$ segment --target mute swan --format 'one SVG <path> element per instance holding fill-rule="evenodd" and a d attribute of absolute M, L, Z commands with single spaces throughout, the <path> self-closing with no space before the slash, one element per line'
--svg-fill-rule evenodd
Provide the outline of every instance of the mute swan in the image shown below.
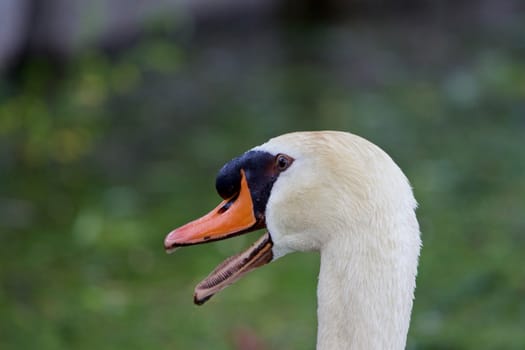
<path fill-rule="evenodd" d="M 195 304 L 201 304 L 251 270 L 295 251 L 319 251 L 321 259 L 318 286 L 318 320 L 317 349 L 404 349 L 406 342 L 414 294 L 416 273 L 421 242 L 418 223 L 415 214 L 416 202 L 407 179 L 399 168 L 385 152 L 365 139 L 349 133 L 332 131 L 290 133 L 274 138 L 230 161 L 221 169 L 216 179 L 216 189 L 224 201 L 208 214 L 169 233 L 165 239 L 165 248 L 169 253 L 179 247 L 223 239 L 266 227 L 267 232 L 246 251 L 226 260 L 195 288 Z"/>

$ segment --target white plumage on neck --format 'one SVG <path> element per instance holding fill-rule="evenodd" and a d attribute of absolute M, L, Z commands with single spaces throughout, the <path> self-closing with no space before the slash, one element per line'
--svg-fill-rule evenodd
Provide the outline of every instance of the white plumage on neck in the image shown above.
<path fill-rule="evenodd" d="M 266 222 L 274 244 L 273 250 L 275 259 L 291 251 L 320 251 L 321 263 L 318 288 L 318 333 L 317 348 L 321 350 L 352 349 L 401 349 L 405 347 L 411 312 L 420 245 L 419 227 L 414 212 L 416 205 L 408 180 L 388 155 L 375 145 L 355 135 L 339 132 L 287 133 L 256 148 L 273 154 L 285 153 L 295 158 L 293 166 L 281 175 L 274 185 L 266 209 Z"/>
<path fill-rule="evenodd" d="M 416 268 L 411 260 L 418 259 L 411 251 L 419 249 L 418 242 L 395 243 L 387 239 L 378 239 L 372 228 L 360 233 L 368 236 L 358 245 L 342 239 L 324 246 L 321 251 L 321 264 L 318 288 L 318 349 L 404 349 L 409 325 L 415 281 Z"/>

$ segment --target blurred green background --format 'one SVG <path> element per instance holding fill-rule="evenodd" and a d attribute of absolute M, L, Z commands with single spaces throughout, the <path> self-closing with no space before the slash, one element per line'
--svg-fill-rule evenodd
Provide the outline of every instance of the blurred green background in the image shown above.
<path fill-rule="evenodd" d="M 306 1 L 303 5 L 258 1 L 264 5 L 246 8 L 239 2 L 168 7 L 166 1 L 128 26 L 113 27 L 112 16 L 128 16 L 130 4 L 114 14 L 96 2 L 77 14 L 75 44 L 59 46 L 61 30 L 45 34 L 44 18 L 56 14 L 33 1 L 30 20 L 21 45 L 3 60 L 0 92 L 0 349 L 271 349 L 314 349 L 316 332 L 316 286 L 319 260 L 317 254 L 293 254 L 251 274 L 198 308 L 192 304 L 193 287 L 221 261 L 254 242 L 260 233 L 208 245 L 183 249 L 168 257 L 163 250 L 163 239 L 170 230 L 212 209 L 220 200 L 214 189 L 215 174 L 226 161 L 274 136 L 294 130 L 333 129 L 351 131 L 377 143 L 395 159 L 411 180 L 419 205 L 418 214 L 424 240 L 408 349 L 525 349 L 525 11 L 519 1 L 414 2 L 354 1 L 344 5 L 339 2 Z"/>

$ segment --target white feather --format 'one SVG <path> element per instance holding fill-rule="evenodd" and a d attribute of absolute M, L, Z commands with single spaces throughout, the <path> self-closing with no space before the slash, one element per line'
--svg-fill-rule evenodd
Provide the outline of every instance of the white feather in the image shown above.
<path fill-rule="evenodd" d="M 418 223 L 414 212 L 417 205 L 407 178 L 387 154 L 378 147 L 363 138 L 344 132 L 323 131 L 290 133 L 273 139 L 255 149 L 269 152 L 273 154 L 284 153 L 296 159 L 291 167 L 282 173 L 274 185 L 266 209 L 266 223 L 274 244 L 273 252 L 276 259 L 292 251 L 320 251 L 321 263 L 318 288 L 318 329 L 317 350 L 356 349 L 404 349 L 408 331 L 415 287 L 418 259 L 421 243 Z"/>

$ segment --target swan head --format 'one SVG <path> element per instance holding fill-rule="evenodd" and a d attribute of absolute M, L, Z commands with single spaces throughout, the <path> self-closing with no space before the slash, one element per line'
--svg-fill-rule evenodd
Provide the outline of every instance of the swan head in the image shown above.
<path fill-rule="evenodd" d="M 252 149 L 227 163 L 219 172 L 216 179 L 216 190 L 223 200 L 214 210 L 202 217 L 170 232 L 164 241 L 165 249 L 170 252 L 181 246 L 199 244 L 228 238 L 259 229 L 267 230 L 252 246 L 245 251 L 226 260 L 195 288 L 194 303 L 201 304 L 248 272 L 287 254 L 296 251 L 322 251 L 327 247 L 342 243 L 359 246 L 369 233 L 379 231 L 384 223 L 383 217 L 400 224 L 407 220 L 403 212 L 412 215 L 416 204 L 407 180 L 394 162 L 381 149 L 362 138 L 348 133 L 326 131 L 322 132 L 299 132 L 282 135 Z M 377 226 L 377 230 L 369 230 L 369 226 Z M 386 237 L 392 241 L 398 237 Z"/>

